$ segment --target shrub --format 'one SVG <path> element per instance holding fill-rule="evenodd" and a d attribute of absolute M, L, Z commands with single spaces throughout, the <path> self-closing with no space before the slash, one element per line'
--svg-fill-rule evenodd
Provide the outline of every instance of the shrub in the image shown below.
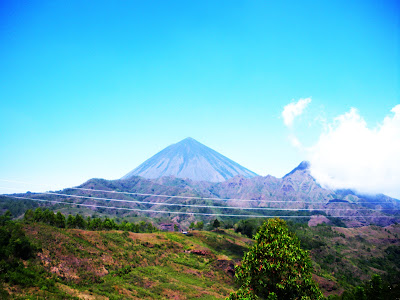
<path fill-rule="evenodd" d="M 285 222 L 279 218 L 270 219 L 262 225 L 255 236 L 256 242 L 244 256 L 241 265 L 236 267 L 235 277 L 242 287 L 237 293 L 230 296 L 230 299 L 240 299 L 237 296 L 244 291 L 249 291 L 256 296 L 266 299 L 322 299 L 322 294 L 315 282 L 312 280 L 311 273 L 312 267 L 308 252 L 304 250 L 300 247 L 300 243 L 296 236 L 289 230 Z"/>

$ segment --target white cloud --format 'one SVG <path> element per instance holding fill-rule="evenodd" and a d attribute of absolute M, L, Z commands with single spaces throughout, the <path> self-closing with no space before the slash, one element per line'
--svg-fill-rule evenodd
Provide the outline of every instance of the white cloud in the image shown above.
<path fill-rule="evenodd" d="M 309 160 L 311 164 L 311 173 L 321 185 L 333 188 L 351 188 L 366 193 L 382 193 L 400 199 L 400 104 L 391 109 L 392 114 L 385 117 L 382 123 L 374 128 L 368 128 L 367 124 L 357 110 L 353 108 L 348 112 L 336 118 L 320 136 L 316 144 L 309 149 Z"/>
<path fill-rule="evenodd" d="M 284 122 L 284 123 L 287 127 L 291 127 L 295 118 L 303 113 L 304 110 L 311 101 L 311 98 L 307 98 L 303 99 L 300 99 L 297 103 L 293 102 L 285 106 L 283 110 L 282 115 Z"/>
<path fill-rule="evenodd" d="M 290 135 L 289 138 L 289 140 L 292 145 L 293 146 L 301 150 L 303 149 L 303 147 L 301 143 L 297 137 L 293 135 Z"/>

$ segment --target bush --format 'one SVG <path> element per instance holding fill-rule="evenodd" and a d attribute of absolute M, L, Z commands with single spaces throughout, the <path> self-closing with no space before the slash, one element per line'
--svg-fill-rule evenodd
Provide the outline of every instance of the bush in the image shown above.
<path fill-rule="evenodd" d="M 294 234 L 290 232 L 285 222 L 279 218 L 270 219 L 262 225 L 255 236 L 256 242 L 244 256 L 241 265 L 236 267 L 235 277 L 242 287 L 237 293 L 230 296 L 230 299 L 240 299 L 237 296 L 244 291 L 249 291 L 256 296 L 266 299 L 322 299 L 322 294 L 318 287 L 311 277 L 312 265 L 307 251 L 303 250 L 300 246 L 300 242 Z"/>

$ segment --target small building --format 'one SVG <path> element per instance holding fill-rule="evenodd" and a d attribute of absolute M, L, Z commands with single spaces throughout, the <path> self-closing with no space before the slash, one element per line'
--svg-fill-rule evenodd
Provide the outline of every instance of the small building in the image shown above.
<path fill-rule="evenodd" d="M 160 225 L 159 223 L 159 228 L 164 231 L 172 231 L 170 232 L 175 231 L 180 231 L 180 225 L 175 223 L 161 223 Z M 176 230 L 175 229 L 176 226 Z"/>

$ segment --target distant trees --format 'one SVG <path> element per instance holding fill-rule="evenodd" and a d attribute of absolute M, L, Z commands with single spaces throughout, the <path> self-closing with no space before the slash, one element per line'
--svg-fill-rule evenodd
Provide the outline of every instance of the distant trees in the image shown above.
<path fill-rule="evenodd" d="M 78 213 L 75 217 L 75 227 L 79 228 L 80 229 L 86 229 L 86 224 L 87 226 L 86 222 L 83 217 L 79 214 Z"/>
<path fill-rule="evenodd" d="M 99 218 L 90 218 L 90 216 L 87 220 L 87 226 L 89 230 L 102 230 L 103 228 L 103 223 L 101 219 Z"/>
<path fill-rule="evenodd" d="M 367 295 L 366 297 L 365 289 L 363 287 L 359 286 L 357 286 L 354 291 L 354 296 L 355 300 L 367 300 Z"/>
<path fill-rule="evenodd" d="M 0 216 L 0 226 L 4 226 L 5 225 L 10 221 L 11 221 L 12 217 L 12 215 L 10 211 L 8 209 L 4 214 Z"/>
<path fill-rule="evenodd" d="M 67 229 L 68 228 L 74 228 L 76 227 L 75 218 L 73 215 L 68 215 L 66 222 Z"/>
<path fill-rule="evenodd" d="M 33 248 L 30 243 L 22 229 L 21 224 L 15 222 L 11 220 L 12 216 L 10 211 L 6 211 L 3 215 L 0 216 L 0 260 L 9 260 L 11 256 L 11 258 L 18 258 L 27 259 L 31 256 L 33 252 Z"/>
<path fill-rule="evenodd" d="M 48 224 L 59 228 L 63 228 L 95 230 L 123 230 L 125 231 L 149 233 L 158 231 L 158 229 L 149 222 L 141 221 L 138 223 L 133 223 L 124 221 L 119 224 L 113 219 L 107 217 L 103 219 L 98 217 L 88 217 L 85 219 L 81 214 L 69 215 L 67 218 L 60 212 L 55 213 L 48 209 L 43 210 L 39 207 L 33 211 L 29 208 L 25 213 L 24 218 L 24 222 L 28 223 L 37 222 Z M 11 219 L 11 217 L 5 215 L 0 218 L 7 218 Z"/>
<path fill-rule="evenodd" d="M 383 284 L 380 275 L 376 274 L 374 275 L 373 275 L 367 286 L 367 300 L 382 300 L 384 299 L 383 290 Z"/>
<path fill-rule="evenodd" d="M 244 256 L 241 265 L 236 267 L 235 276 L 241 287 L 237 292 L 230 295 L 229 299 L 256 299 L 260 297 L 264 299 L 322 299 L 322 294 L 318 287 L 311 277 L 312 265 L 307 251 L 303 250 L 300 246 L 300 242 L 294 234 L 290 232 L 285 222 L 279 218 L 270 219 L 262 225 L 255 236 L 256 242 Z"/>
<path fill-rule="evenodd" d="M 41 273 L 40 271 L 43 267 L 35 266 L 32 262 L 31 258 L 34 258 L 34 254 L 39 250 L 30 241 L 25 234 L 22 224 L 22 222 L 11 220 L 12 215 L 8 210 L 4 215 L 0 216 L 0 299 L 7 299 L 12 298 L 6 289 L 3 289 L 3 282 L 6 282 L 13 286 L 18 285 L 24 287 L 28 286 L 47 287 L 54 285 L 54 281 Z M 28 219 L 33 217 L 33 211 L 31 210 L 25 213 L 25 214 Z"/>
<path fill-rule="evenodd" d="M 204 222 L 203 221 L 199 221 L 198 223 L 197 221 L 194 227 L 195 229 L 199 230 L 203 230 L 204 226 Z"/>
<path fill-rule="evenodd" d="M 249 238 L 253 238 L 253 237 L 256 233 L 259 227 L 262 225 L 263 221 L 259 219 L 244 219 L 246 220 L 241 220 L 234 226 L 235 232 L 241 233 L 249 237 Z"/>
<path fill-rule="evenodd" d="M 24 220 L 29 223 L 30 222 L 34 221 L 34 211 L 33 213 L 32 209 L 28 209 L 28 211 L 27 209 L 24 215 Z"/>
<path fill-rule="evenodd" d="M 43 212 L 41 208 L 39 206 L 36 210 L 35 208 L 34 215 L 34 221 L 38 222 L 42 221 L 43 216 Z"/>
<path fill-rule="evenodd" d="M 66 220 L 64 216 L 61 212 L 57 212 L 55 216 L 55 224 L 53 224 L 57 227 L 61 228 L 65 228 L 66 224 Z"/>
<path fill-rule="evenodd" d="M 26 259 L 30 258 L 33 254 L 34 248 L 29 241 L 24 232 L 22 228 L 21 224 L 11 221 L 11 214 L 8 210 L 4 215 L 0 216 L 0 267 L 1 273 L 18 266 L 18 259 Z"/>
<path fill-rule="evenodd" d="M 49 209 L 45 209 L 42 214 L 42 220 L 43 222 L 48 224 L 53 225 L 55 224 L 55 216 L 54 212 L 50 211 Z"/>
<path fill-rule="evenodd" d="M 343 292 L 341 296 L 335 295 L 331 295 L 327 298 L 330 300 L 373 300 L 394 299 L 398 299 L 400 292 L 397 288 L 392 288 L 387 282 L 384 286 L 381 276 L 377 274 L 374 274 L 369 281 L 362 285 L 356 287 L 352 290 L 347 290 Z"/>
<path fill-rule="evenodd" d="M 200 221 L 195 223 L 193 222 L 192 221 L 189 227 L 189 229 L 194 230 L 194 229 L 199 230 L 203 230 L 204 226 L 204 222 L 202 221 Z"/>
<path fill-rule="evenodd" d="M 18 216 L 23 215 L 28 208 L 34 209 L 39 206 L 37 205 L 39 204 L 34 201 L 25 199 L 25 200 L 20 199 L 16 202 L 15 198 L 10 197 L 10 198 L 4 195 L 0 195 L 0 211 L 7 210 L 9 210 L 13 216 Z M 29 192 L 26 193 L 29 194 Z"/>
<path fill-rule="evenodd" d="M 220 221 L 217 219 L 215 219 L 212 224 L 212 227 L 215 229 L 219 228 L 221 225 Z"/>

